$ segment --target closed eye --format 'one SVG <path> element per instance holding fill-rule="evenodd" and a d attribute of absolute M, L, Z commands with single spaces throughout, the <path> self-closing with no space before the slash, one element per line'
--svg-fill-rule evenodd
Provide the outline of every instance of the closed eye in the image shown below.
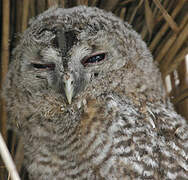
<path fill-rule="evenodd" d="M 85 58 L 82 62 L 83 65 L 86 66 L 90 64 L 93 64 L 98 63 L 104 60 L 106 56 L 106 54 L 105 53 L 101 53 L 99 54 L 98 54 Z"/>
<path fill-rule="evenodd" d="M 55 69 L 55 64 L 52 63 L 48 64 L 32 63 L 31 64 L 32 66 L 37 69 L 42 69 L 40 70 L 44 69 L 53 70 Z"/>

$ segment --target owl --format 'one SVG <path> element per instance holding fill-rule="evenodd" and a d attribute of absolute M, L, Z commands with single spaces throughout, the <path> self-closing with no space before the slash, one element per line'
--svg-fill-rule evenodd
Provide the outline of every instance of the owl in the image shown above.
<path fill-rule="evenodd" d="M 22 35 L 19 43 L 13 52 L 12 59 L 4 86 L 3 96 L 7 106 L 9 126 L 15 130 L 23 141 L 24 147 L 24 164 L 28 171 L 31 180 L 84 180 L 130 180 L 153 179 L 157 180 L 188 179 L 188 126 L 183 118 L 175 112 L 173 107 L 167 98 L 163 87 L 160 73 L 149 51 L 139 35 L 134 31 L 130 25 L 116 17 L 111 13 L 92 7 L 79 6 L 67 9 L 54 7 L 46 11 L 30 21 L 29 27 Z"/>

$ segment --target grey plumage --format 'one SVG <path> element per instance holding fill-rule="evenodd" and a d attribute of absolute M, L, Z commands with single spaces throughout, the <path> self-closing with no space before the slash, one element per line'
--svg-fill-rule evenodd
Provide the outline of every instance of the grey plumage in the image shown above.
<path fill-rule="evenodd" d="M 7 103 L 8 116 L 10 126 L 14 128 L 23 139 L 25 151 L 25 163 L 30 175 L 30 179 L 116 179 L 187 179 L 188 173 L 188 126 L 183 118 L 176 113 L 171 104 L 166 98 L 159 71 L 141 37 L 129 25 L 113 15 L 102 10 L 80 6 L 70 9 L 52 8 L 40 15 L 36 19 L 31 21 L 30 26 L 24 33 L 13 53 L 13 59 L 9 69 L 3 95 Z"/>

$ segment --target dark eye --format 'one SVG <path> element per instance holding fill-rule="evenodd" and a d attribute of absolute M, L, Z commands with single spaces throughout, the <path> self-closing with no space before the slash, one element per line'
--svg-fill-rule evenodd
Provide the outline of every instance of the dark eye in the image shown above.
<path fill-rule="evenodd" d="M 43 69 L 54 70 L 55 68 L 55 64 L 51 63 L 52 64 L 45 64 L 35 63 L 30 64 L 35 68 L 38 69 Z"/>
<path fill-rule="evenodd" d="M 82 63 L 84 66 L 89 65 L 87 64 L 92 64 L 97 63 L 105 59 L 105 55 L 106 57 L 105 53 L 100 53 L 102 54 L 97 54 L 89 57 L 83 60 Z"/>

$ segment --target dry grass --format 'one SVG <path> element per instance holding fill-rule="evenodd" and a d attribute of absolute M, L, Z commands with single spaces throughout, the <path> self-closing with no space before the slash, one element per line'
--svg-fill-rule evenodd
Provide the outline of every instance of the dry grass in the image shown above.
<path fill-rule="evenodd" d="M 166 77 L 170 76 L 172 89 L 169 95 L 175 105 L 177 111 L 183 115 L 188 121 L 188 71 L 185 65 L 185 56 L 188 52 L 187 39 L 188 41 L 188 12 L 187 14 L 188 4 L 187 0 L 139 0 L 80 0 L 16 0 L 12 1 L 8 0 L 0 0 L 0 7 L 2 10 L 0 14 L 1 22 L 2 22 L 0 31 L 1 35 L 0 44 L 1 52 L 0 63 L 1 61 L 0 74 L 1 74 L 0 79 L 1 80 L 0 87 L 1 89 L 7 70 L 9 61 L 10 51 L 14 48 L 17 41 L 15 35 L 22 32 L 26 29 L 30 18 L 42 12 L 51 6 L 58 5 L 62 7 L 70 7 L 78 5 L 96 6 L 111 11 L 122 19 L 127 21 L 133 26 L 136 31 L 140 33 L 142 37 L 145 41 L 153 54 L 154 58 L 159 64 L 164 82 Z M 16 163 L 19 173 L 22 174 L 22 178 L 26 179 L 25 170 L 21 169 L 23 157 L 21 152 L 22 148 L 21 143 L 17 140 L 16 136 L 9 132 L 8 141 L 9 147 Z M 7 140 L 6 121 L 6 114 L 4 102 L 1 98 L 0 115 L 0 129 L 6 141 Z M 3 163 L 0 163 L 0 179 L 7 179 L 8 174 Z M 180 82 L 177 84 L 177 80 Z"/>

